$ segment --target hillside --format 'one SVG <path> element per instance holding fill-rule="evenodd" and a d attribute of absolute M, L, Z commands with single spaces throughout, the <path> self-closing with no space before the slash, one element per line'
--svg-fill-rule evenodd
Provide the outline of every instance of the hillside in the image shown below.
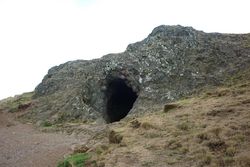
<path fill-rule="evenodd" d="M 225 79 L 236 73 L 245 69 L 250 66 L 250 34 L 231 34 L 207 33 L 193 29 L 192 27 L 174 26 L 163 26 L 156 27 L 143 41 L 128 45 L 127 49 L 123 53 L 105 55 L 102 58 L 88 61 L 80 60 L 68 62 L 51 68 L 40 84 L 36 87 L 34 97 L 37 101 L 31 106 L 33 111 L 25 116 L 32 121 L 48 120 L 54 123 L 76 120 L 87 121 L 111 122 L 118 121 L 123 118 L 129 113 L 144 113 L 149 107 L 153 110 L 162 106 L 167 102 L 175 101 L 187 95 L 191 94 L 195 90 L 207 86 L 214 86 L 222 84 Z"/>
<path fill-rule="evenodd" d="M 0 166 L 20 166 L 33 166 L 32 163 L 38 167 L 49 166 L 63 159 L 63 155 L 81 155 L 83 160 L 80 164 L 87 166 L 111 167 L 115 166 L 120 167 L 127 167 L 134 166 L 138 167 L 153 166 L 161 167 L 172 166 L 229 166 L 250 167 L 250 74 L 250 69 L 230 78 L 223 86 L 206 88 L 199 93 L 187 98 L 171 103 L 166 104 L 164 108 L 159 110 L 153 111 L 149 110 L 145 113 L 138 116 L 130 115 L 118 122 L 104 125 L 99 123 L 75 122 L 59 124 L 54 125 L 44 122 L 39 129 L 30 129 L 28 124 L 18 123 L 12 119 L 30 111 L 19 110 L 11 113 L 6 113 L 6 111 L 13 107 L 12 103 L 1 103 L 0 145 L 1 151 L 1 161 Z M 19 141 L 17 146 L 12 145 L 14 141 Z M 20 155 L 27 158 L 16 158 Z M 26 103 L 25 100 L 19 103 Z M 14 101 L 22 98 L 18 97 Z M 11 156 L 5 160 L 6 156 Z"/>
<path fill-rule="evenodd" d="M 94 149 L 97 153 L 97 160 L 107 164 L 104 166 L 149 166 L 165 167 L 168 166 L 221 166 L 240 166 L 245 167 L 250 166 L 250 87 L 249 78 L 246 83 L 240 81 L 237 85 L 219 87 L 208 89 L 197 96 L 188 98 L 166 105 L 164 110 L 160 110 L 134 118 L 130 118 L 108 127 L 123 137 L 121 144 L 114 144 L 110 145 L 107 141 L 99 145 Z"/>
<path fill-rule="evenodd" d="M 31 166 L 42 167 L 46 166 L 69 167 L 89 166 L 94 167 L 138 167 L 195 166 L 199 167 L 204 166 L 224 167 L 228 166 L 250 167 L 250 34 L 230 34 L 208 33 L 196 30 L 191 27 L 173 26 L 163 26 L 155 28 L 145 40 L 129 45 L 123 53 L 105 55 L 99 59 L 87 61 L 83 60 L 71 61 L 51 68 L 48 73 L 34 91 L 0 101 L 0 167 L 27 167 Z"/>

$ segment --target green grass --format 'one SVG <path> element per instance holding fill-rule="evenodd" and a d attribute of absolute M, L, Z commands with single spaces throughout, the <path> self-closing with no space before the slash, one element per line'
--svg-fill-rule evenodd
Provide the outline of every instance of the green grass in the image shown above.
<path fill-rule="evenodd" d="M 0 109 L 5 110 L 7 110 L 9 112 L 18 112 L 22 106 L 27 105 L 29 105 L 32 101 L 32 96 L 35 94 L 32 92 L 27 92 L 29 93 L 24 93 L 24 94 L 13 97 L 8 98 L 1 101 L 0 102 Z"/>
<path fill-rule="evenodd" d="M 48 121 L 45 121 L 41 123 L 41 126 L 44 127 L 51 127 L 52 125 L 52 123 Z"/>
<path fill-rule="evenodd" d="M 84 165 L 85 161 L 89 159 L 91 157 L 87 154 L 85 153 L 76 153 L 78 154 L 74 154 L 70 156 L 63 160 L 64 161 L 59 162 L 57 167 L 84 167 Z"/>

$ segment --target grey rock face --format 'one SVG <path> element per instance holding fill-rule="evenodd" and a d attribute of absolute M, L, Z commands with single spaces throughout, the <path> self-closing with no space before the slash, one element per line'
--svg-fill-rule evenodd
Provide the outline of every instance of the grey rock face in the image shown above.
<path fill-rule="evenodd" d="M 195 30 L 191 27 L 173 26 L 167 26 L 163 25 L 154 29 L 150 35 L 142 41 L 129 45 L 123 53 L 106 55 L 101 58 L 88 61 L 81 60 L 73 61 L 51 68 L 40 84 L 35 88 L 35 95 L 36 103 L 33 107 L 33 112 L 27 116 L 37 119 L 50 119 L 56 121 L 61 121 L 77 119 L 90 120 L 105 120 L 113 123 L 111 115 L 117 112 L 123 111 L 124 116 L 118 114 L 116 119 L 118 120 L 131 113 L 136 113 L 143 112 L 160 105 L 177 99 L 191 93 L 194 89 L 209 85 L 216 85 L 221 84 L 226 77 L 236 73 L 250 66 L 250 34 L 244 34 L 239 35 L 235 34 L 206 33 Z M 130 106 L 124 111 L 121 110 L 126 106 Z M 133 95 L 134 99 L 130 100 Z"/>

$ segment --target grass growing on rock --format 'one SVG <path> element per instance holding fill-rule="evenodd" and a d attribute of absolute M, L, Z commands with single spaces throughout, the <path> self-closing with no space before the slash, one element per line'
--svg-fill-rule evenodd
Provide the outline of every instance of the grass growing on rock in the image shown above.
<path fill-rule="evenodd" d="M 14 97 L 10 97 L 1 101 L 0 104 L 0 110 L 2 110 L 10 112 L 14 112 L 23 111 L 27 109 L 27 108 L 31 106 L 32 100 L 32 98 L 34 94 L 34 92 L 28 92 L 30 93 L 25 93 L 21 95 L 18 95 Z"/>

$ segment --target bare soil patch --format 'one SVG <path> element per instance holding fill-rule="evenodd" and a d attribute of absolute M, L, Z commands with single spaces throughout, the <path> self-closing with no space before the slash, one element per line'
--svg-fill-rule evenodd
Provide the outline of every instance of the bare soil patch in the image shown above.
<path fill-rule="evenodd" d="M 71 152 L 71 146 L 76 143 L 81 142 L 76 137 L 70 136 L 64 134 L 54 133 L 44 133 L 36 129 L 30 124 L 23 124 L 19 122 L 15 121 L 15 114 L 0 112 L 0 167 L 55 167 L 60 159 Z"/>

